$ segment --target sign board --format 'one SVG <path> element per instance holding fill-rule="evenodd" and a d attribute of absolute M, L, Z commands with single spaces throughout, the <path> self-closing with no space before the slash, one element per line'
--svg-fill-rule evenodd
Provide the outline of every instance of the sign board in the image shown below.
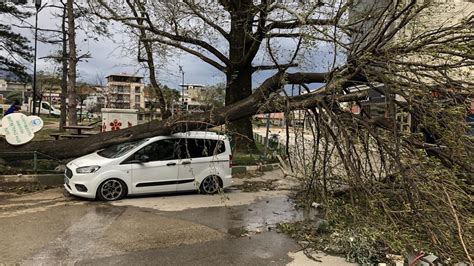
<path fill-rule="evenodd" d="M 37 116 L 27 116 L 21 113 L 13 113 L 3 117 L 0 124 L 0 135 L 4 135 L 8 143 L 12 145 L 21 145 L 26 143 L 30 141 L 34 138 L 34 133 L 39 131 L 43 126 L 43 122 L 41 118 Z"/>
<path fill-rule="evenodd" d="M 138 110 L 134 109 L 121 109 L 101 108 L 102 116 L 102 132 L 109 131 L 114 131 L 134 126 L 138 124 Z"/>

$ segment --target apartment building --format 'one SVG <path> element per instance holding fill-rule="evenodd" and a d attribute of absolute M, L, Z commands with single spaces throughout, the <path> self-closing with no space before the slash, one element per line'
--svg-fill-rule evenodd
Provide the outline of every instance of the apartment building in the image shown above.
<path fill-rule="evenodd" d="M 181 84 L 180 87 L 182 88 L 180 92 L 180 97 L 179 102 L 183 107 L 186 111 L 198 111 L 202 109 L 202 108 L 205 104 L 199 101 L 199 100 L 203 94 L 205 89 L 206 89 L 204 85 L 198 84 Z"/>
<path fill-rule="evenodd" d="M 145 94 L 144 90 L 145 86 L 143 81 L 143 77 L 126 74 L 113 74 L 106 77 L 107 81 L 106 88 L 107 98 L 109 102 L 107 104 L 110 108 L 123 109 L 136 109 L 140 110 L 145 108 Z"/>
<path fill-rule="evenodd" d="M 15 74 L 9 71 L 1 70 L 0 71 L 0 91 L 13 91 L 17 90 L 24 91 L 31 90 L 31 83 L 24 82 Z"/>

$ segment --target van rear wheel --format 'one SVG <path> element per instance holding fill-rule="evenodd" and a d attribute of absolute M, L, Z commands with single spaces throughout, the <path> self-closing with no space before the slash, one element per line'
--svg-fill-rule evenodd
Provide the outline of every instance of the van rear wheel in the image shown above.
<path fill-rule="evenodd" d="M 97 191 L 97 196 L 99 200 L 106 201 L 112 201 L 121 199 L 125 196 L 126 192 L 126 187 L 125 183 L 120 180 L 116 179 L 109 179 L 105 181 L 99 186 L 99 187 Z"/>
<path fill-rule="evenodd" d="M 219 177 L 215 176 L 208 176 L 202 181 L 200 187 L 200 191 L 201 193 L 210 194 L 214 194 L 218 191 L 221 186 L 220 182 Z"/>

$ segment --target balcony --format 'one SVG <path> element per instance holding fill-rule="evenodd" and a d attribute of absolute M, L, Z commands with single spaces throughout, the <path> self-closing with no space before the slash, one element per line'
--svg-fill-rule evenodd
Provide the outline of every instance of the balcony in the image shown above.
<path fill-rule="evenodd" d="M 130 95 L 130 92 L 128 91 L 111 91 L 110 94 L 114 94 L 125 95 Z"/>
<path fill-rule="evenodd" d="M 112 103 L 130 103 L 130 99 L 125 99 L 117 98 L 119 99 L 114 98 L 109 101 Z"/>

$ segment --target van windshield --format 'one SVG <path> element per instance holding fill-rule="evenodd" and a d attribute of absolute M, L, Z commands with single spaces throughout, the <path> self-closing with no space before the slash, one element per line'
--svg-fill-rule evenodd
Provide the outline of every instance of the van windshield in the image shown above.
<path fill-rule="evenodd" d="M 137 147 L 148 140 L 149 139 L 145 139 L 137 141 L 123 143 L 114 145 L 107 148 L 96 153 L 99 155 L 106 158 L 118 158 L 124 155 L 131 150 Z"/>

